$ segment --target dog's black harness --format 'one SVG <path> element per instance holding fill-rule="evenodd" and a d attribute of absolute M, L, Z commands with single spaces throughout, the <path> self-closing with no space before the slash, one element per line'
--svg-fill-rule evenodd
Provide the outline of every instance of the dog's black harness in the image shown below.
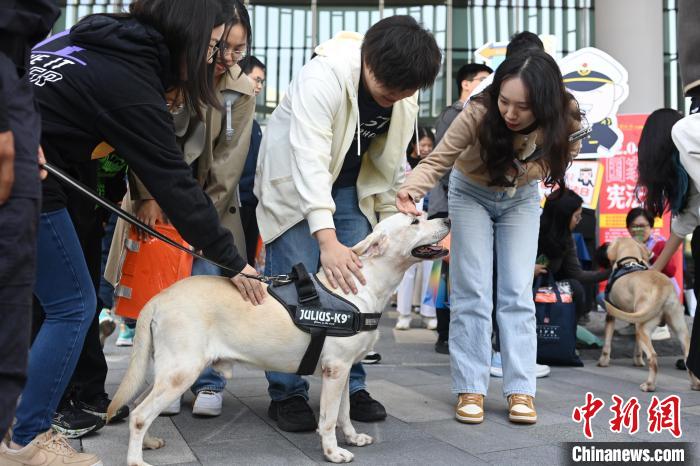
<path fill-rule="evenodd" d="M 295 325 L 303 331 L 311 334 L 311 340 L 296 373 L 300 375 L 309 375 L 314 373 L 317 366 L 326 336 L 341 337 L 350 337 L 361 331 L 376 330 L 382 313 L 361 313 L 355 305 L 343 298 L 333 293 L 322 284 L 315 275 L 309 275 L 302 263 L 294 265 L 291 276 L 292 282 L 284 284 L 272 284 L 267 291 L 287 309 Z"/>
<path fill-rule="evenodd" d="M 611 300 L 610 295 L 614 283 L 621 277 L 634 272 L 648 270 L 648 266 L 641 262 L 635 257 L 628 256 L 622 258 L 616 262 L 614 269 L 611 274 L 606 285 L 604 298 L 606 302 L 618 308 Z M 628 261 L 631 259 L 632 261 L 623 264 L 624 261 Z"/>

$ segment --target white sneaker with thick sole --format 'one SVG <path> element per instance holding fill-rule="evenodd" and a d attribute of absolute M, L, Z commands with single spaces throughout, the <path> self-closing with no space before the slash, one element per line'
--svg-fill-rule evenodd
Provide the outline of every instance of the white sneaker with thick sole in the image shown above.
<path fill-rule="evenodd" d="M 536 364 L 536 370 L 535 368 L 537 378 L 541 378 L 546 377 L 550 374 L 551 370 L 549 366 L 548 365 L 544 365 Z"/>
<path fill-rule="evenodd" d="M 406 330 L 410 329 L 411 322 L 412 320 L 412 316 L 410 315 L 404 316 L 402 315 L 398 317 L 397 322 L 394 328 L 397 330 Z"/>
<path fill-rule="evenodd" d="M 423 316 L 422 318 L 422 322 L 426 329 L 431 330 L 436 330 L 437 328 L 437 318 L 435 317 L 427 317 Z"/>
<path fill-rule="evenodd" d="M 174 402 L 169 405 L 166 409 L 161 412 L 160 415 L 176 415 L 180 413 L 181 409 L 181 397 L 178 397 Z"/>
<path fill-rule="evenodd" d="M 197 394 L 193 407 L 193 415 L 213 417 L 221 415 L 222 409 L 223 397 L 221 393 L 207 390 L 203 390 Z"/>
<path fill-rule="evenodd" d="M 659 341 L 663 340 L 670 339 L 671 336 L 669 331 L 668 324 L 663 326 L 657 326 L 653 331 L 651 335 L 651 341 Z"/>

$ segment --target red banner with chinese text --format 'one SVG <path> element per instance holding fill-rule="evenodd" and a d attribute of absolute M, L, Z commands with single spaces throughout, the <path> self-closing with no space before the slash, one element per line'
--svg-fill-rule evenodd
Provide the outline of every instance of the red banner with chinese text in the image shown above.
<path fill-rule="evenodd" d="M 618 115 L 618 124 L 624 135 L 624 140 L 620 151 L 613 157 L 600 160 L 604 164 L 602 184 L 599 198 L 598 213 L 599 239 L 600 243 L 608 242 L 620 237 L 630 237 L 626 227 L 626 215 L 629 210 L 640 205 L 636 197 L 635 190 L 637 179 L 637 147 L 643 126 L 648 115 L 644 114 L 631 114 L 629 115 Z M 654 232 L 668 239 L 670 232 L 670 214 L 666 213 L 662 219 L 657 218 L 654 225 Z M 683 269 L 682 252 L 678 251 L 671 259 L 676 266 L 676 279 L 682 290 Z"/>

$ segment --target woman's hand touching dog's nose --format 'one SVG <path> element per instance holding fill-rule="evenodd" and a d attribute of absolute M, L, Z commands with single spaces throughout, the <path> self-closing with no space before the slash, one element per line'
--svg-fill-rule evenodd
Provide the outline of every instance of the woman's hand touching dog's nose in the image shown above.
<path fill-rule="evenodd" d="M 265 290 L 262 283 L 258 280 L 251 278 L 247 278 L 239 274 L 231 278 L 231 280 L 241 294 L 245 301 L 249 301 L 256 305 L 262 304 L 265 298 L 266 291 Z M 240 272 L 250 275 L 258 276 L 258 272 L 250 265 L 248 265 Z"/>

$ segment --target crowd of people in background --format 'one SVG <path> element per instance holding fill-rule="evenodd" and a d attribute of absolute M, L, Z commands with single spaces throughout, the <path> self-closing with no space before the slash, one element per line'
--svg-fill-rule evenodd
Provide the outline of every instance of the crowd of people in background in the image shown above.
<path fill-rule="evenodd" d="M 420 315 L 420 326 L 437 333 L 435 352 L 449 355 L 457 421 L 470 424 L 482 423 L 490 376 L 501 377 L 510 422 L 536 424 L 536 378 L 549 375 L 549 368 L 538 364 L 533 280 L 543 275 L 570 283 L 577 321 L 584 322 L 591 307 L 585 288 L 608 279 L 610 269 L 583 270 L 573 234 L 582 217 L 583 199 L 565 186 L 565 172 L 581 145 L 568 137 L 582 127 L 581 109 L 564 85 L 558 65 L 533 32 L 515 34 L 498 69 L 468 62 L 455 75 L 460 98 L 443 110 L 432 128 L 418 125 L 418 91 L 433 86 L 443 60 L 434 36 L 408 15 L 381 19 L 363 35 L 345 32 L 321 44 L 293 79 L 263 131 L 255 119 L 256 99 L 266 84 L 266 64 L 251 54 L 252 32 L 247 10 L 239 0 L 135 0 L 124 13 L 89 15 L 69 30 L 46 38 L 59 12 L 49 0 L 8 7 L 0 0 L 0 10 L 11 18 L 0 26 L 0 222 L 0 307 L 3 313 L 0 371 L 0 433 L 10 432 L 0 445 L 0 464 L 20 465 L 65 460 L 77 466 L 102 464 L 95 454 L 75 451 L 65 439 L 83 436 L 104 426 L 110 401 L 105 386 L 108 369 L 103 350 L 105 340 L 118 328 L 117 346 L 132 346 L 136 322 L 113 313 L 130 226 L 36 167 L 48 161 L 150 226 L 171 224 L 188 244 L 220 265 L 194 258 L 191 275 L 227 276 L 245 299 L 256 305 L 270 299 L 257 276 L 259 243 L 264 244 L 264 276 L 285 274 L 300 262 L 310 271 L 322 269 L 336 293 L 355 293 L 365 282 L 360 259 L 353 249 L 383 219 L 398 212 L 415 217 L 451 218 L 450 258 L 412 266 L 397 289 L 395 330 L 415 329 L 414 310 Z M 700 225 L 697 155 L 700 113 L 686 118 L 666 108 L 650 115 L 639 145 L 639 184 L 646 189 L 645 208 L 632 209 L 627 217 L 628 233 L 649 250 L 652 266 L 673 279 L 675 271 L 669 260 L 684 238 Z M 309 382 L 297 374 L 267 372 L 270 417 L 284 432 L 314 431 L 318 422 L 308 402 Z M 361 361 L 349 373 L 350 418 L 373 423 L 387 418 L 386 408 L 369 394 Z M 226 378 L 209 366 L 192 386 L 194 415 L 221 415 Z M 669 209 L 677 216 L 669 239 L 652 234 L 654 219 Z M 540 182 L 552 190 L 541 208 Z M 178 399 L 163 414 L 179 414 L 182 405 Z M 122 406 L 112 420 L 127 418 L 130 408 Z M 363 362 L 377 363 L 382 357 L 370 352 Z M 686 361 L 697 374 L 697 352 Z M 697 348 L 699 328 L 693 329 L 693 343 Z"/>

